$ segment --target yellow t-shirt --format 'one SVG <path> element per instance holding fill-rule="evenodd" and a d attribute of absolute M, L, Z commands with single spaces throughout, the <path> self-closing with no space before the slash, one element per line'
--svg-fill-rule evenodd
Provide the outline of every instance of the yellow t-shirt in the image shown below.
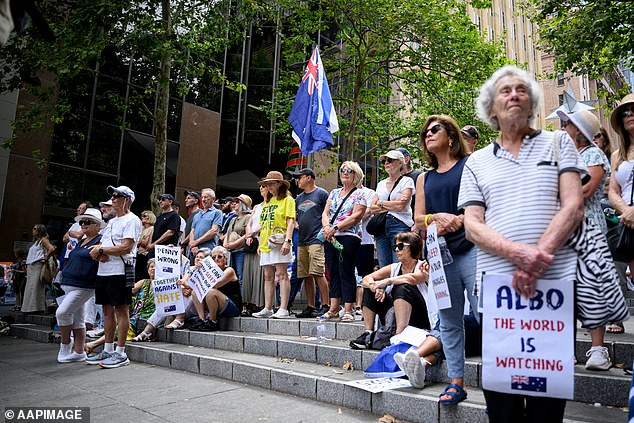
<path fill-rule="evenodd" d="M 260 235 L 260 252 L 270 252 L 268 244 L 268 237 L 272 234 L 275 227 L 280 227 L 286 234 L 287 222 L 287 218 L 295 219 L 296 215 L 296 209 L 295 201 L 291 196 L 287 196 L 282 200 L 278 200 L 275 196 L 268 202 L 263 204 L 262 211 L 260 217 L 261 230 Z"/>

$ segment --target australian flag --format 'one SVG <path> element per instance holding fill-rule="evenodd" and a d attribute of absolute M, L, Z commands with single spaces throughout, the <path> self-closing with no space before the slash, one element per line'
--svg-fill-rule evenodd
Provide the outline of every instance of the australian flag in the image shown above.
<path fill-rule="evenodd" d="M 515 375 L 511 377 L 511 389 L 515 390 L 537 392 L 547 392 L 547 377 L 541 377 L 523 376 Z"/>
<path fill-rule="evenodd" d="M 318 48 L 316 47 L 313 52 L 307 66 L 297 93 L 296 98 L 289 116 L 289 120 L 293 128 L 292 136 L 301 148 L 302 154 L 307 155 L 316 151 L 333 146 L 332 134 L 339 130 L 338 120 L 335 111 Z"/>

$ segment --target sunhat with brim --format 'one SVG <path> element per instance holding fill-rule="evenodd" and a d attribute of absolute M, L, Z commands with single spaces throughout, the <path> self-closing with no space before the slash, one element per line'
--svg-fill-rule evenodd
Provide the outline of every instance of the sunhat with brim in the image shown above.
<path fill-rule="evenodd" d="M 401 152 L 397 150 L 391 150 L 386 153 L 386 154 L 382 155 L 379 157 L 379 161 L 383 161 L 386 158 L 388 158 L 396 160 L 400 160 L 401 162 L 405 162 L 405 158 L 402 152 Z"/>
<path fill-rule="evenodd" d="M 100 228 L 105 228 L 106 224 L 102 219 L 102 215 L 101 211 L 95 208 L 87 208 L 83 214 L 76 216 L 74 220 L 78 222 L 82 220 L 91 220 L 99 223 Z"/>
<path fill-rule="evenodd" d="M 621 134 L 621 129 L 618 122 L 623 120 L 620 117 L 621 112 L 624 107 L 631 104 L 634 104 L 634 94 L 630 93 L 625 96 L 621 101 L 619 105 L 611 112 L 610 117 L 610 122 L 612 127 L 617 133 Z"/>
<path fill-rule="evenodd" d="M 588 110 L 582 110 L 569 114 L 563 111 L 557 111 L 559 118 L 563 121 L 569 121 L 576 126 L 589 141 L 592 142 L 594 136 L 600 129 L 600 123 L 597 117 L 593 113 Z"/>
<path fill-rule="evenodd" d="M 280 172 L 276 171 L 271 171 L 267 173 L 267 175 L 258 182 L 260 185 L 264 185 L 268 182 L 279 182 L 285 185 L 287 189 L 290 188 L 290 182 L 284 179 L 282 174 Z"/>
<path fill-rule="evenodd" d="M 248 207 L 251 207 L 252 205 L 252 201 L 251 197 L 245 194 L 240 194 L 239 196 L 235 197 L 235 199 L 243 203 Z"/>

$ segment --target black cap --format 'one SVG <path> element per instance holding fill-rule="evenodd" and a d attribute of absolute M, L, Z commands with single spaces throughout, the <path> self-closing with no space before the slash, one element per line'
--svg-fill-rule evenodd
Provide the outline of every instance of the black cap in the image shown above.
<path fill-rule="evenodd" d="M 165 193 L 160 196 L 159 199 L 166 199 L 171 201 L 174 202 L 175 200 L 174 196 L 170 194 Z"/>
<path fill-rule="evenodd" d="M 188 195 L 193 197 L 197 199 L 198 200 L 200 200 L 200 194 L 194 191 L 189 191 L 185 190 L 184 192 L 184 196 L 188 196 Z"/>
<path fill-rule="evenodd" d="M 411 155 L 409 151 L 405 148 L 398 148 L 397 150 L 401 152 L 405 157 L 411 157 Z"/>
<path fill-rule="evenodd" d="M 222 198 L 219 202 L 221 204 L 228 202 L 233 202 L 238 200 L 234 197 L 224 197 L 226 198 Z"/>
<path fill-rule="evenodd" d="M 462 133 L 467 136 L 474 139 L 478 139 L 479 138 L 479 134 L 478 130 L 475 126 L 469 125 L 465 125 L 461 130 Z"/>
<path fill-rule="evenodd" d="M 174 206 L 172 207 L 176 207 L 180 208 L 180 204 L 178 200 L 174 200 L 172 205 Z"/>
<path fill-rule="evenodd" d="M 294 172 L 288 172 L 294 177 L 298 177 L 303 175 L 307 175 L 313 177 L 311 178 L 316 179 L 316 176 L 314 172 L 311 168 L 304 168 Z"/>

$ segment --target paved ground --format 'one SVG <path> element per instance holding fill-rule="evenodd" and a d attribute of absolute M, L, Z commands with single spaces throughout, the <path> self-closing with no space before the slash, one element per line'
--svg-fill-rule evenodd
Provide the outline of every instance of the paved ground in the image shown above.
<path fill-rule="evenodd" d="M 92 423 L 107 422 L 111 423 L 182 422 L 308 422 L 313 423 L 324 422 L 376 422 L 376 417 L 366 413 L 325 404 L 211 377 L 206 377 L 144 364 L 135 363 L 119 369 L 101 369 L 81 363 L 58 364 L 56 360 L 58 345 L 0 336 L 0 407 L 11 406 L 75 406 L 90 407 Z"/>

